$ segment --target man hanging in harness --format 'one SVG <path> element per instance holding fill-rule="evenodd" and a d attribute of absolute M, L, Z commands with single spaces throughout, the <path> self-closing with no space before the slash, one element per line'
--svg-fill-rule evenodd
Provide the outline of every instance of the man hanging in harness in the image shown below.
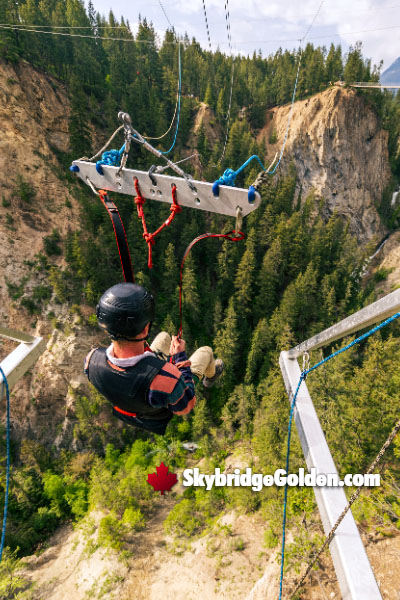
<path fill-rule="evenodd" d="M 204 387 L 211 387 L 222 373 L 224 368 L 222 360 L 214 358 L 212 349 L 208 347 L 201 347 L 187 360 L 184 341 L 176 336 L 171 337 L 165 332 L 159 333 L 149 348 L 147 341 L 155 312 L 153 296 L 141 286 L 131 283 L 122 283 L 112 287 L 104 293 L 99 302 L 96 312 L 99 325 L 110 335 L 112 342 L 108 348 L 95 348 L 85 358 L 85 373 L 92 385 L 112 403 L 114 415 L 121 420 L 132 425 L 157 434 L 163 435 L 169 422 L 174 414 L 181 415 L 188 414 L 194 408 L 196 401 L 194 383 L 202 379 Z M 171 355 L 173 362 L 168 362 Z"/>

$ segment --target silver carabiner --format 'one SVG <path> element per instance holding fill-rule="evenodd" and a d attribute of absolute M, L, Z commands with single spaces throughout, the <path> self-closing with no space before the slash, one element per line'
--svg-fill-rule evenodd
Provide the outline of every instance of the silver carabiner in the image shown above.
<path fill-rule="evenodd" d="M 309 370 L 310 364 L 310 357 L 308 352 L 304 352 L 303 355 L 303 359 L 302 372 L 307 371 Z"/>

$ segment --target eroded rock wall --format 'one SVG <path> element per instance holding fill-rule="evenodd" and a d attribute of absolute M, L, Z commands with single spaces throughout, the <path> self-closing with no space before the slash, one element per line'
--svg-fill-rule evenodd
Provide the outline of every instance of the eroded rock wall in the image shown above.
<path fill-rule="evenodd" d="M 306 100 L 295 102 L 284 156 L 280 169 L 284 172 L 288 171 L 290 163 L 294 163 L 299 179 L 299 185 L 303 198 L 312 190 L 325 199 L 327 213 L 335 211 L 349 219 L 351 232 L 363 243 L 374 237 L 381 239 L 386 232 L 377 211 L 384 190 L 390 179 L 390 169 L 388 151 L 388 133 L 382 129 L 376 113 L 356 91 L 335 86 Z M 273 157 L 280 149 L 284 139 L 291 105 L 271 109 L 266 116 L 266 124 L 259 134 L 258 141 L 266 143 L 268 156 Z"/>

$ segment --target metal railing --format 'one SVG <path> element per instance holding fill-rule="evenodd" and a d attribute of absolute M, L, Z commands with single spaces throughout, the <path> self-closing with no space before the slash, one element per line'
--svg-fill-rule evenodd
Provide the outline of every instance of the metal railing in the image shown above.
<path fill-rule="evenodd" d="M 14 386 L 17 382 L 35 363 L 46 347 L 45 340 L 41 337 L 36 337 L 7 328 L 0 327 L 0 338 L 3 338 L 20 342 L 18 346 L 7 355 L 0 363 L 0 365 L 4 372 L 10 389 Z M 4 385 L 2 377 L 0 373 L 0 399 L 3 397 Z"/>
<path fill-rule="evenodd" d="M 369 82 L 356 82 L 348 84 L 351 87 L 357 88 L 388 89 L 398 89 L 400 88 L 400 84 L 391 83 Z"/>
<path fill-rule="evenodd" d="M 382 598 L 357 527 L 350 510 L 338 528 L 330 545 L 330 550 L 343 600 L 377 600 Z M 392 316 L 400 311 L 400 288 L 390 294 L 309 339 L 288 351 L 281 352 L 280 365 L 290 403 L 298 384 L 301 373 L 297 358 L 305 353 L 321 347 Z M 320 474 L 338 473 L 305 382 L 304 380 L 298 393 L 294 416 L 308 470 L 314 467 Z M 315 487 L 314 491 L 324 530 L 327 535 L 348 503 L 342 487 Z"/>

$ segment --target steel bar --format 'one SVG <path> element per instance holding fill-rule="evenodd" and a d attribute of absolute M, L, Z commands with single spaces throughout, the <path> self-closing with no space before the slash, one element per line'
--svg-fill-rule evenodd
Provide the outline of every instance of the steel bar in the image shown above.
<path fill-rule="evenodd" d="M 330 545 L 330 550 L 343 600 L 377 600 L 382 598 L 351 511 L 349 511 L 338 528 Z M 316 468 L 318 474 L 338 473 L 305 382 L 303 381 L 299 390 L 294 411 L 294 417 L 308 469 Z M 346 496 L 342 487 L 319 487 L 315 486 L 314 491 L 325 533 L 328 534 L 339 516 L 347 504 Z M 290 404 L 299 381 L 301 372 L 297 360 L 289 357 L 289 352 L 282 352 L 280 356 L 280 364 Z"/>
<path fill-rule="evenodd" d="M 366 328 L 376 323 L 392 316 L 400 311 L 400 288 L 366 307 L 300 344 L 288 351 L 289 358 L 297 358 L 305 352 L 309 352 L 319 348 L 362 329 Z"/>

